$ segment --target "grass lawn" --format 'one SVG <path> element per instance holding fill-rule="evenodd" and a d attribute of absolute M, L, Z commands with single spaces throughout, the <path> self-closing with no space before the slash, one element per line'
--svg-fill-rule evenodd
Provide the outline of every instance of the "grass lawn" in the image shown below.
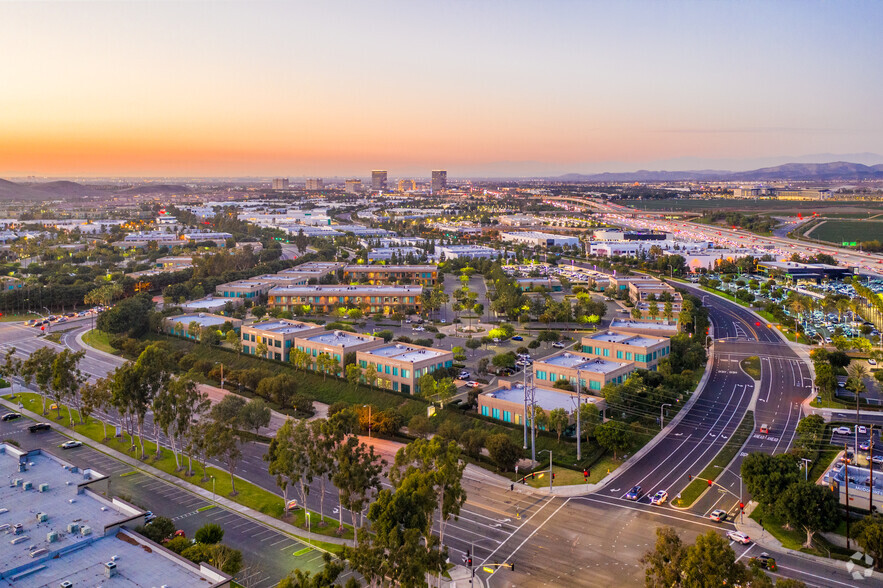
<path fill-rule="evenodd" d="M 142 460 L 144 464 L 152 466 L 211 492 L 213 488 L 212 476 L 214 479 L 214 490 L 218 496 L 226 497 L 240 504 L 303 528 L 303 514 L 302 508 L 283 518 L 283 498 L 242 479 L 236 479 L 235 483 L 237 495 L 229 496 L 232 489 L 231 479 L 228 472 L 209 466 L 205 469 L 206 480 L 202 482 L 202 467 L 194 462 L 193 466 L 194 476 L 188 477 L 185 471 L 176 471 L 176 464 L 173 452 L 163 447 L 159 458 L 156 457 L 156 444 L 145 439 L 144 446 L 146 458 Z M 131 451 L 131 441 L 118 438 L 104 440 L 104 430 L 102 424 L 93 418 L 86 423 L 75 425 L 74 430 L 78 433 L 120 452 L 134 457 L 136 452 Z M 20 393 L 19 397 L 26 407 L 35 412 L 41 412 L 42 398 L 36 393 Z M 63 426 L 69 425 L 67 406 L 61 406 L 59 411 L 52 411 L 49 416 Z M 327 527 L 314 526 L 313 532 L 328 536 L 336 536 L 337 522 L 331 520 L 332 524 Z M 340 537 L 351 539 L 353 535 L 351 527 L 347 527 L 344 534 Z M 73 410 L 74 422 L 78 422 L 78 413 Z M 313 514 L 313 521 L 318 522 L 318 514 Z M 186 465 L 186 461 L 182 456 L 181 461 L 182 465 Z M 113 427 L 108 427 L 109 432 L 113 432 Z M 136 438 L 135 444 L 141 447 Z M 57 419 L 60 411 L 61 418 Z"/>
<path fill-rule="evenodd" d="M 32 319 L 38 318 L 40 315 L 34 312 L 29 312 L 22 314 L 8 313 L 4 313 L 0 318 L 0 322 L 21 322 L 26 321 Z"/>
<path fill-rule="evenodd" d="M 110 335 L 97 329 L 92 329 L 83 334 L 82 339 L 84 343 L 98 350 L 117 355 L 119 355 L 119 351 L 114 348 L 110 345 Z"/>
<path fill-rule="evenodd" d="M 845 242 L 857 242 L 879 239 L 883 231 L 883 222 L 876 220 L 829 220 L 822 223 L 808 235 L 812 238 L 838 244 Z"/>
<path fill-rule="evenodd" d="M 840 560 L 848 561 L 853 551 L 848 551 L 831 544 L 818 533 L 814 535 L 813 544 L 816 548 L 810 549 L 803 546 L 806 540 L 806 533 L 801 529 L 786 529 L 780 519 L 765 509 L 763 505 L 758 505 L 749 517 L 761 524 L 765 530 L 782 543 L 785 548 L 795 550 L 822 557 L 829 557 Z M 845 532 L 845 520 L 843 524 Z"/>
<path fill-rule="evenodd" d="M 757 356 L 752 356 L 742 360 L 740 364 L 743 370 L 755 380 L 761 380 L 761 371 L 759 357 Z"/>
<path fill-rule="evenodd" d="M 681 499 L 674 499 L 678 507 L 688 508 L 709 487 L 706 480 L 715 480 L 737 454 L 753 430 L 754 426 L 754 415 L 753 411 L 748 411 L 734 433 L 708 466 L 681 492 Z"/>

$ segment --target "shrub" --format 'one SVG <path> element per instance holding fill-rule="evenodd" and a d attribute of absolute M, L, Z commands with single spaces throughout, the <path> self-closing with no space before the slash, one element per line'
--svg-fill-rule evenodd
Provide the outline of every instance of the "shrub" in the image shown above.
<path fill-rule="evenodd" d="M 194 538 L 198 543 L 209 544 L 216 544 L 222 542 L 224 535 L 224 531 L 222 527 L 215 523 L 207 523 L 196 531 Z"/>

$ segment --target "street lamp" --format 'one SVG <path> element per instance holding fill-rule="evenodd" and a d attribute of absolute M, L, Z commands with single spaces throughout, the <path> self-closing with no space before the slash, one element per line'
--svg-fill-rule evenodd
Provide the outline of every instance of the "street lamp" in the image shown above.
<path fill-rule="evenodd" d="M 663 403 L 660 408 L 660 418 L 661 430 L 664 429 L 664 407 L 668 406 L 669 408 L 673 405 L 669 403 Z"/>
<path fill-rule="evenodd" d="M 372 430 L 371 432 L 372 422 L 371 409 L 372 409 L 371 405 L 363 405 L 363 407 L 367 407 L 368 408 L 369 416 L 369 423 L 368 421 L 369 429 L 369 438 L 371 438 Z"/>
<path fill-rule="evenodd" d="M 311 548 L 310 527 L 310 522 L 311 520 L 309 511 L 305 509 L 305 514 L 308 527 L 308 543 Z"/>
<path fill-rule="evenodd" d="M 548 452 L 550 456 L 549 469 L 549 481 L 550 495 L 552 492 L 553 475 L 552 468 L 552 451 L 550 450 L 542 450 L 538 453 Z"/>
<path fill-rule="evenodd" d="M 215 478 L 212 474 L 211 478 L 212 482 L 212 500 L 214 503 L 215 499 Z"/>

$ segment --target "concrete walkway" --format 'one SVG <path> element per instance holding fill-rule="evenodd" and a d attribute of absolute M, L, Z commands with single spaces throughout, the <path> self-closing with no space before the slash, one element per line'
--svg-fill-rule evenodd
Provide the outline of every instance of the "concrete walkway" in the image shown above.
<path fill-rule="evenodd" d="M 308 532 L 270 516 L 213 493 L 187 481 L 162 471 L 150 465 L 104 445 L 57 423 L 53 422 L 52 428 L 86 445 L 134 468 L 152 476 L 163 480 L 200 497 L 209 502 L 240 514 L 277 531 L 291 535 L 299 539 L 307 539 L 343 545 L 352 545 L 351 541 L 345 539 Z M 19 412 L 28 417 L 37 421 L 44 421 L 43 416 L 26 409 L 21 408 L 16 404 L 0 397 L 0 404 Z"/>

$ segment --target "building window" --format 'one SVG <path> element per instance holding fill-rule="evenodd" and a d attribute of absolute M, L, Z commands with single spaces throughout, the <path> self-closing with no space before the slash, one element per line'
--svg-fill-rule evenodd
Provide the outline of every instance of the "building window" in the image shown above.
<path fill-rule="evenodd" d="M 616 358 L 618 359 L 622 359 L 623 357 L 623 353 L 621 350 L 617 350 L 616 354 Z"/>
<path fill-rule="evenodd" d="M 591 381 L 589 382 L 590 386 L 589 386 L 591 390 L 601 390 L 601 383 L 597 381 Z"/>
<path fill-rule="evenodd" d="M 488 407 L 486 406 L 482 406 L 481 409 L 482 413 L 481 411 L 482 416 L 488 416 Z"/>
<path fill-rule="evenodd" d="M 511 422 L 511 412 L 509 411 L 503 411 L 503 418 L 504 422 Z"/>
<path fill-rule="evenodd" d="M 493 408 L 492 417 L 499 420 L 500 418 L 500 409 L 498 408 Z"/>

